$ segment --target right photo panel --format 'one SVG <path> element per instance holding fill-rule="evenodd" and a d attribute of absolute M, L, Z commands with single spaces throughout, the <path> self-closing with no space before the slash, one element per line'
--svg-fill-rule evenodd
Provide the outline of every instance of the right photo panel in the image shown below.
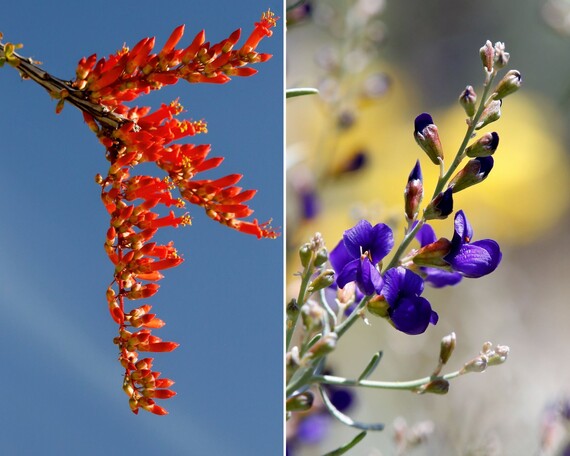
<path fill-rule="evenodd" d="M 288 456 L 339 455 L 381 456 L 396 455 L 533 455 L 550 456 L 570 454 L 570 370 L 567 366 L 569 306 L 570 243 L 568 239 L 570 160 L 569 152 L 570 90 L 570 0 L 501 1 L 289 0 L 287 5 L 286 68 L 286 323 L 285 327 L 286 445 Z"/>

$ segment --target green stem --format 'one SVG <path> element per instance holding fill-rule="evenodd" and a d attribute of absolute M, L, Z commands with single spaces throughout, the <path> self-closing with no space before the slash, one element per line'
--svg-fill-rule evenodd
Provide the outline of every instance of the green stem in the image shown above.
<path fill-rule="evenodd" d="M 481 97 L 479 106 L 468 128 L 461 144 L 449 169 L 443 176 L 439 178 L 432 197 L 432 200 L 441 192 L 448 181 L 463 159 L 464 157 L 463 153 L 474 132 L 483 111 L 488 100 L 487 99 L 493 81 L 496 75 L 496 71 L 494 71 L 487 80 L 484 86 L 484 91 L 482 97 Z"/>
<path fill-rule="evenodd" d="M 339 339 L 360 317 L 360 312 L 365 306 L 371 298 L 373 296 L 365 296 L 358 305 L 356 309 L 354 309 L 352 313 L 348 316 L 346 320 L 345 320 L 334 329 L 334 331 L 338 336 Z"/>
<path fill-rule="evenodd" d="M 412 230 L 408 231 L 387 267 L 383 270 L 386 271 L 394 267 L 396 267 L 399 262 L 401 257 L 417 233 L 424 224 L 426 220 L 422 218 L 413 228 Z"/>
<path fill-rule="evenodd" d="M 361 441 L 364 439 L 367 434 L 367 431 L 362 431 L 355 437 L 351 441 L 344 445 L 331 452 L 325 454 L 324 456 L 339 456 L 346 453 L 354 447 Z"/>
<path fill-rule="evenodd" d="M 310 266 L 313 262 L 312 257 L 307 266 L 303 271 L 302 275 L 302 279 L 296 304 L 296 309 L 291 310 L 287 309 L 286 336 L 286 347 L 288 351 L 296 326 L 300 311 L 300 307 L 304 304 L 306 297 L 306 291 L 311 278 L 312 270 Z"/>
<path fill-rule="evenodd" d="M 311 383 L 311 379 L 315 377 L 313 374 L 314 370 L 315 362 L 319 359 L 315 359 L 309 366 L 299 368 L 298 372 L 295 372 L 294 376 L 286 387 L 286 397 L 289 398 L 294 392 Z"/>
<path fill-rule="evenodd" d="M 295 88 L 291 89 L 287 89 L 286 92 L 286 97 L 287 99 L 297 97 L 299 96 L 310 95 L 318 94 L 319 93 L 318 89 L 314 88 Z"/>
<path fill-rule="evenodd" d="M 363 387 L 379 389 L 402 390 L 412 390 L 420 387 L 437 379 L 450 380 L 463 374 L 461 371 L 456 371 L 451 373 L 440 376 L 430 376 L 410 381 L 396 382 L 392 382 L 365 380 L 352 380 L 329 375 L 316 375 L 311 378 L 311 383 L 326 384 L 345 386 Z"/>
<path fill-rule="evenodd" d="M 314 377 L 312 374 L 316 369 L 319 363 L 325 356 L 321 356 L 313 359 L 308 366 L 302 366 L 286 387 L 286 397 L 289 397 L 293 393 L 306 385 L 309 385 Z M 338 336 L 339 339 L 360 317 L 360 312 L 371 298 L 373 296 L 367 296 L 361 300 L 356 309 L 350 314 L 348 318 L 335 328 L 334 331 Z M 305 289 L 302 284 L 298 299 L 303 299 L 305 294 L 301 291 Z M 289 339 L 286 344 L 289 345 Z"/>
<path fill-rule="evenodd" d="M 473 117 L 460 146 L 448 171 L 444 174 L 441 172 L 432 197 L 432 200 L 440 193 L 464 158 L 464 151 L 475 130 L 475 128 L 487 103 L 487 99 L 493 81 L 497 72 L 493 72 L 486 81 L 484 87 L 484 91 L 477 110 Z M 425 222 L 424 218 L 417 223 L 413 229 L 406 234 L 402 242 L 398 248 L 390 262 L 384 271 L 397 266 L 403 254 L 419 230 Z"/>

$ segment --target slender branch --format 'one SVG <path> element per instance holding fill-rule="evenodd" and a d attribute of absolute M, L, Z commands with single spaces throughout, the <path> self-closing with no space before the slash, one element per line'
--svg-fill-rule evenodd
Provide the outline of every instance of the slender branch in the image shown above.
<path fill-rule="evenodd" d="M 288 351 L 293 334 L 295 330 L 299 315 L 300 307 L 305 303 L 306 297 L 306 293 L 309 282 L 310 282 L 312 269 L 310 267 L 312 260 L 311 260 L 303 271 L 302 275 L 302 279 L 297 300 L 294 304 L 296 308 L 294 312 L 290 312 L 288 308 L 287 313 L 287 320 L 286 327 L 287 325 L 286 338 L 286 348 Z"/>
<path fill-rule="evenodd" d="M 117 129 L 129 120 L 111 111 L 105 106 L 92 102 L 88 97 L 86 91 L 76 89 L 72 86 L 72 82 L 63 80 L 53 76 L 35 64 L 33 59 L 24 57 L 14 52 L 7 59 L 9 64 L 17 69 L 25 79 L 31 79 L 40 85 L 53 97 L 64 97 L 66 101 L 75 106 L 82 111 L 86 112 L 93 116 L 99 123 L 112 129 Z M 5 45 L 0 42 L 0 59 L 6 58 L 5 51 Z"/>
<path fill-rule="evenodd" d="M 336 327 L 334 331 L 338 336 L 339 338 L 357 321 L 360 316 L 360 312 L 365 306 L 372 297 L 373 296 L 368 296 L 363 298 L 356 308 L 343 322 Z"/>
<path fill-rule="evenodd" d="M 329 375 L 316 375 L 311 378 L 311 383 L 326 384 L 345 386 L 363 387 L 380 389 L 401 390 L 413 390 L 437 379 L 448 380 L 455 378 L 463 374 L 463 371 L 457 371 L 441 376 L 430 376 L 414 380 L 400 382 L 396 381 L 392 382 L 365 380 L 352 380 Z"/>
<path fill-rule="evenodd" d="M 367 434 L 367 431 L 362 431 L 349 442 L 333 451 L 325 454 L 324 456 L 339 456 L 346 453 L 354 447 L 361 441 L 364 439 Z"/>
<path fill-rule="evenodd" d="M 463 153 L 476 128 L 482 113 L 488 101 L 487 98 L 493 81 L 496 75 L 496 70 L 489 77 L 484 86 L 484 91 L 482 97 L 481 97 L 479 106 L 468 128 L 461 144 L 456 154 L 452 164 L 446 173 L 439 179 L 433 194 L 432 199 L 436 197 L 443 189 L 443 188 L 450 178 L 452 174 L 456 169 L 464 158 Z"/>
<path fill-rule="evenodd" d="M 401 257 L 406 249 L 414 238 L 417 233 L 424 224 L 426 220 L 423 217 L 414 227 L 414 228 L 407 232 L 405 236 L 388 265 L 384 270 L 385 271 L 394 267 L 396 267 Z"/>
<path fill-rule="evenodd" d="M 440 175 L 432 197 L 432 201 L 443 189 L 443 188 L 459 165 L 464 157 L 464 151 L 475 130 L 484 109 L 488 101 L 487 98 L 493 81 L 496 75 L 496 70 L 489 77 L 485 83 L 483 95 L 480 100 L 479 106 L 468 127 L 462 142 L 455 156 L 451 166 L 445 174 L 443 172 L 443 162 L 440 166 Z M 407 233 L 385 270 L 385 271 L 396 266 L 400 260 L 401 256 L 425 222 L 425 218 L 418 222 L 414 228 Z"/>
<path fill-rule="evenodd" d="M 319 93 L 318 89 L 314 88 L 295 88 L 291 89 L 287 89 L 286 92 L 286 98 L 292 98 L 300 96 L 317 94 Z"/>

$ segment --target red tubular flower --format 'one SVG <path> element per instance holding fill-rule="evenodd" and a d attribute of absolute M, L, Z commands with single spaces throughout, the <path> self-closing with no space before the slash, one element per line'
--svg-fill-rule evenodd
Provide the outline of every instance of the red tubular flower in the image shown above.
<path fill-rule="evenodd" d="M 231 174 L 215 179 L 196 179 L 199 173 L 221 166 L 223 157 L 209 157 L 210 145 L 179 144 L 175 141 L 207 132 L 206 122 L 177 119 L 183 110 L 178 99 L 153 111 L 147 107 L 129 107 L 125 103 L 151 91 L 176 83 L 181 79 L 191 82 L 224 83 L 234 76 L 249 77 L 257 72 L 248 65 L 268 60 L 271 55 L 257 53 L 256 48 L 264 37 L 270 37 L 277 18 L 268 10 L 241 47 L 234 51 L 242 31 L 236 30 L 227 38 L 216 44 L 207 43 L 204 31 L 199 32 L 186 48 L 176 49 L 184 34 L 183 24 L 174 30 L 158 54 L 153 53 L 155 38 L 144 38 L 130 50 L 125 47 L 114 54 L 98 60 L 95 54 L 80 60 L 73 87 L 82 92 L 82 99 L 102 108 L 84 113 L 84 120 L 105 147 L 110 169 L 105 177 L 98 175 L 96 180 L 101 186 L 101 198 L 110 217 L 110 225 L 105 238 L 105 250 L 114 266 L 114 278 L 107 291 L 106 298 L 111 317 L 120 327 L 114 342 L 118 346 L 120 363 L 125 369 L 123 388 L 129 398 L 129 405 L 134 414 L 142 409 L 160 416 L 168 413 L 153 400 L 172 398 L 176 393 L 169 388 L 175 383 L 153 370 L 153 358 L 138 359 L 141 352 L 170 352 L 179 347 L 177 343 L 164 341 L 151 333 L 165 324 L 152 312 L 149 303 L 126 309 L 129 301 L 150 298 L 158 292 L 162 271 L 179 265 L 183 262 L 172 243 L 158 244 L 152 239 L 160 228 L 191 224 L 190 215 L 177 213 L 188 202 L 202 207 L 211 218 L 233 229 L 262 238 L 275 238 L 278 234 L 266 223 L 243 220 L 253 212 L 245 203 L 254 197 L 256 190 L 244 190 L 236 185 L 242 178 L 242 174 Z M 131 175 L 131 169 L 144 162 L 154 164 L 169 176 L 163 179 L 145 175 Z M 113 128 L 105 121 L 105 113 L 112 113 L 120 119 Z M 180 198 L 172 196 L 174 189 L 180 193 Z"/>
<path fill-rule="evenodd" d="M 182 37 L 184 33 L 184 25 L 180 25 L 174 30 L 163 47 L 159 54 L 159 58 L 163 58 L 170 54 L 178 43 Z"/>
<path fill-rule="evenodd" d="M 240 51 L 244 54 L 252 52 L 257 46 L 261 40 L 265 37 L 269 37 L 272 35 L 272 31 L 270 29 L 276 25 L 276 21 L 277 19 L 272 12 L 268 11 L 262 15 L 262 20 L 255 23 L 255 28 Z"/>

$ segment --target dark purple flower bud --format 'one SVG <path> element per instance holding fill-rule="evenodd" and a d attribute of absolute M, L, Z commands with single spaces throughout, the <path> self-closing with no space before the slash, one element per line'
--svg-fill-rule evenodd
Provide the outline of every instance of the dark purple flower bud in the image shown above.
<path fill-rule="evenodd" d="M 423 149 L 434 164 L 439 165 L 441 160 L 444 158 L 443 151 L 440 140 L 437 127 L 433 122 L 432 116 L 427 113 L 422 113 L 416 117 L 414 124 L 415 127 L 414 132 L 414 137 L 419 146 Z"/>
<path fill-rule="evenodd" d="M 343 238 L 329 255 L 330 262 L 337 274 L 336 283 L 341 289 L 350 282 L 355 281 L 360 290 L 366 295 L 370 295 L 382 289 L 383 283 L 382 277 L 376 266 L 390 251 L 394 244 L 392 231 L 386 224 L 378 224 L 373 227 L 368 221 L 362 220 L 352 228 L 344 232 Z"/>
<path fill-rule="evenodd" d="M 440 193 L 429 203 L 424 212 L 424 217 L 426 220 L 437 219 L 444 219 L 453 212 L 453 204 L 452 189 L 448 187 L 448 189 Z"/>
<path fill-rule="evenodd" d="M 477 97 L 473 87 L 469 85 L 461 94 L 459 98 L 459 103 L 464 109 L 466 113 L 469 117 L 473 117 L 475 113 L 476 103 Z"/>
<path fill-rule="evenodd" d="M 416 216 L 423 197 L 423 181 L 420 163 L 418 159 L 409 177 L 404 193 L 405 203 L 405 213 L 408 220 L 414 220 Z"/>
<path fill-rule="evenodd" d="M 438 316 L 436 312 L 432 310 L 429 301 L 421 296 L 424 287 L 424 283 L 421 277 L 413 272 L 402 267 L 398 267 L 387 270 L 384 277 L 385 282 L 382 290 L 382 294 L 390 306 L 388 311 L 390 319 L 395 328 L 407 334 L 414 335 L 424 333 L 430 323 L 435 325 L 438 320 Z"/>
<path fill-rule="evenodd" d="M 470 157 L 484 157 L 488 156 L 493 155 L 499 144 L 499 135 L 495 132 L 490 132 L 492 133 L 487 133 L 480 138 L 474 143 L 468 146 L 465 150 L 465 154 Z"/>
<path fill-rule="evenodd" d="M 486 239 L 474 242 L 471 242 L 473 235 L 473 230 L 462 210 L 456 213 L 454 225 L 455 229 L 450 252 L 444 259 L 449 263 L 454 271 L 461 273 L 464 277 L 477 278 L 486 275 L 492 272 L 496 269 L 502 258 L 502 254 L 499 246 L 494 240 Z"/>
<path fill-rule="evenodd" d="M 456 174 L 449 184 L 449 188 L 455 193 L 485 180 L 493 167 L 494 163 L 494 159 L 490 156 L 486 157 L 478 157 L 468 161 L 464 168 Z"/>

